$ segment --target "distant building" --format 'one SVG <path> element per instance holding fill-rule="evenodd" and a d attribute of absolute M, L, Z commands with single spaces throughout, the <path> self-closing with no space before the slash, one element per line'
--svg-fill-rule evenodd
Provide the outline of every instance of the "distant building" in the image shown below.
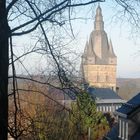
<path fill-rule="evenodd" d="M 117 58 L 114 52 L 113 47 L 111 40 L 109 41 L 106 33 L 104 30 L 104 25 L 102 13 L 100 6 L 97 7 L 94 25 L 94 29 L 91 33 L 90 36 L 89 41 L 87 41 L 84 52 L 81 59 L 81 70 L 82 76 L 85 82 L 90 84 L 88 85 L 91 86 L 102 88 L 110 88 L 114 90 L 115 92 L 116 88 L 116 72 Z"/>
<path fill-rule="evenodd" d="M 117 108 L 118 109 L 124 103 L 127 101 L 121 99 L 114 91 L 109 88 L 98 88 L 88 87 L 86 90 L 93 100 L 95 100 L 97 108 L 97 112 L 98 111 L 105 113 L 109 113 L 108 112 L 113 115 L 113 114 Z M 79 92 L 78 89 L 73 88 L 69 89 L 65 89 L 61 90 L 53 88 L 50 88 L 49 93 L 53 98 L 54 99 L 60 103 L 64 106 L 68 108 L 70 108 L 72 102 L 76 102 L 77 94 Z"/>
<path fill-rule="evenodd" d="M 122 104 L 126 102 L 126 101 L 121 99 L 114 91 L 108 88 L 95 88 L 89 87 L 88 89 L 88 93 L 90 94 L 93 99 L 95 99 L 97 107 L 97 111 L 102 111 L 100 112 L 106 113 L 108 112 L 112 114 L 114 113 L 116 109 L 120 108 Z"/>
<path fill-rule="evenodd" d="M 83 80 L 83 89 L 87 90 L 90 95 L 95 99 L 97 107 L 97 111 L 100 111 L 105 113 L 108 112 L 112 113 L 122 105 L 122 104 L 126 102 L 120 98 L 115 91 L 116 91 L 116 72 L 117 58 L 114 52 L 113 47 L 111 40 L 109 41 L 106 33 L 104 30 L 104 24 L 103 20 L 102 11 L 99 5 L 98 6 L 96 10 L 96 13 L 94 25 L 94 29 L 91 33 L 90 36 L 89 41 L 87 41 L 84 52 L 82 56 L 81 63 L 81 69 L 80 71 L 82 75 Z M 48 92 L 52 94 L 54 94 L 53 97 L 64 105 L 70 107 L 71 102 L 77 101 L 76 100 L 76 94 L 74 95 L 75 91 L 72 91 L 68 89 L 63 89 L 65 90 L 61 91 L 57 89 L 52 89 Z M 55 93 L 59 93 L 57 99 L 57 94 L 56 96 Z M 87 84 L 86 86 L 85 88 L 85 84 Z"/>
<path fill-rule="evenodd" d="M 118 109 L 115 113 L 118 117 L 119 131 L 119 140 L 140 140 L 140 93 L 139 93 L 131 99 L 126 103 L 122 105 L 122 107 Z"/>
<path fill-rule="evenodd" d="M 76 101 L 77 95 L 76 97 L 77 93 L 78 91 L 79 93 L 78 89 L 70 87 L 72 88 L 68 89 L 70 88 L 65 88 L 61 90 L 61 89 L 56 88 L 52 87 L 50 87 L 48 91 L 50 97 L 52 98 L 63 106 L 65 106 L 67 108 L 71 108 L 71 103 Z"/>

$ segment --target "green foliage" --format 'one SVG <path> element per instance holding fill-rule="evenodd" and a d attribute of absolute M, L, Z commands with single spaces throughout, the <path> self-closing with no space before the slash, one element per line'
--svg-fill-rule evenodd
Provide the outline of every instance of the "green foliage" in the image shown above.
<path fill-rule="evenodd" d="M 32 140 L 87 140 L 88 138 L 88 130 L 90 126 L 91 134 L 91 140 L 93 139 L 100 140 L 105 135 L 109 128 L 108 124 L 106 120 L 106 119 L 101 112 L 97 112 L 96 109 L 96 105 L 94 100 L 90 98 L 90 96 L 86 93 L 82 93 L 78 95 L 76 103 L 72 103 L 71 108 L 71 112 L 66 111 L 62 106 L 55 106 L 50 109 L 47 106 L 43 105 L 36 108 L 36 112 L 31 122 L 31 131 L 29 139 Z"/>
<path fill-rule="evenodd" d="M 77 99 L 76 103 L 73 103 L 72 106 L 72 113 L 70 115 L 70 119 L 72 127 L 77 129 L 74 131 L 77 131 L 80 135 L 84 136 L 84 139 L 87 139 L 88 129 L 90 126 L 91 130 L 91 139 L 99 139 L 103 137 L 105 133 L 109 130 L 109 126 L 107 121 L 103 114 L 101 112 L 97 112 L 96 109 L 96 107 L 95 100 L 94 100 L 86 93 L 81 93 L 77 98 Z M 78 127 L 73 127 L 76 126 Z"/>
<path fill-rule="evenodd" d="M 33 137 L 38 140 L 59 140 L 61 138 L 65 137 L 63 132 L 65 129 L 67 125 L 66 126 L 67 120 L 66 121 L 64 117 L 67 116 L 63 110 L 58 112 L 56 108 L 56 111 L 55 109 L 49 110 L 45 107 L 43 105 L 41 108 L 41 105 L 39 109 L 38 109 L 37 113 L 34 118 L 32 124 L 33 122 L 32 132 L 33 130 L 34 134 Z"/>

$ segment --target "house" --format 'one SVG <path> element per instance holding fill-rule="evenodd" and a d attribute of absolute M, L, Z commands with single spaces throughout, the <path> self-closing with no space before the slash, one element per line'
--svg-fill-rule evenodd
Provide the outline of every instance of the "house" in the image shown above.
<path fill-rule="evenodd" d="M 88 93 L 93 99 L 94 100 L 95 100 L 97 107 L 97 111 L 99 111 L 105 113 L 109 112 L 109 113 L 113 114 L 117 108 L 118 110 L 119 106 L 120 108 L 122 104 L 126 102 L 126 101 L 121 99 L 117 94 L 117 93 L 112 90 L 109 88 L 101 88 L 87 87 L 89 88 L 85 89 Z M 77 90 L 73 89 L 74 90 L 70 89 L 65 89 L 61 90 L 53 88 L 52 87 L 49 91 L 50 95 L 52 95 L 54 99 L 61 103 L 61 104 L 67 106 L 65 107 L 70 107 L 72 102 L 75 102 L 76 100 L 76 95 L 78 95 L 74 92 L 79 92 Z"/>
<path fill-rule="evenodd" d="M 115 110 L 119 108 L 119 106 L 120 108 L 122 104 L 126 102 L 126 101 L 120 98 L 121 97 L 117 95 L 117 93 L 109 88 L 98 88 L 90 87 L 87 89 L 88 93 L 92 96 L 91 97 L 95 99 L 97 107 L 97 111 L 100 111 L 104 113 L 110 112 L 112 115 L 115 111 Z"/>
<path fill-rule="evenodd" d="M 118 117 L 119 131 L 119 136 L 118 136 L 120 140 L 140 140 L 140 93 L 139 93 L 127 102 L 122 105 L 117 111 L 116 109 L 115 115 L 119 116 Z"/>

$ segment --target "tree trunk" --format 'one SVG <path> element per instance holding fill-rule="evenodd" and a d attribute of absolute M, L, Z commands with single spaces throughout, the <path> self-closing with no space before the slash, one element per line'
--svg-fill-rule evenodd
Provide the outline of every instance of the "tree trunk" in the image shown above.
<path fill-rule="evenodd" d="M 6 8 L 6 0 L 0 0 L 0 140 L 7 140 L 8 130 L 8 75 L 9 57 L 9 47 L 8 40 L 9 28 L 7 19 Z"/>

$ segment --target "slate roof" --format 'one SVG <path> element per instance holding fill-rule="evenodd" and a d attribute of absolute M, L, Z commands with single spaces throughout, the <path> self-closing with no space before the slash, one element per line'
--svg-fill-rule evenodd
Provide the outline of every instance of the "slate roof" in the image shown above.
<path fill-rule="evenodd" d="M 90 95 L 94 98 L 102 100 L 100 99 L 122 99 L 117 95 L 118 94 L 109 88 L 97 88 L 89 87 L 87 90 Z"/>
<path fill-rule="evenodd" d="M 121 106 L 121 108 L 119 108 L 116 112 L 116 114 L 119 114 L 125 116 L 123 117 L 127 117 L 131 114 L 137 109 L 140 107 L 140 93 L 139 93 L 131 99 L 126 103 Z"/>
<path fill-rule="evenodd" d="M 125 100 L 123 100 L 112 90 L 108 88 L 97 88 L 89 87 L 88 86 L 87 91 L 92 98 L 96 100 L 97 103 L 121 103 Z M 78 89 L 65 89 L 61 90 L 54 88 L 50 88 L 49 90 L 49 94 L 53 96 L 55 99 L 60 100 L 76 100 L 76 91 L 78 91 Z"/>

